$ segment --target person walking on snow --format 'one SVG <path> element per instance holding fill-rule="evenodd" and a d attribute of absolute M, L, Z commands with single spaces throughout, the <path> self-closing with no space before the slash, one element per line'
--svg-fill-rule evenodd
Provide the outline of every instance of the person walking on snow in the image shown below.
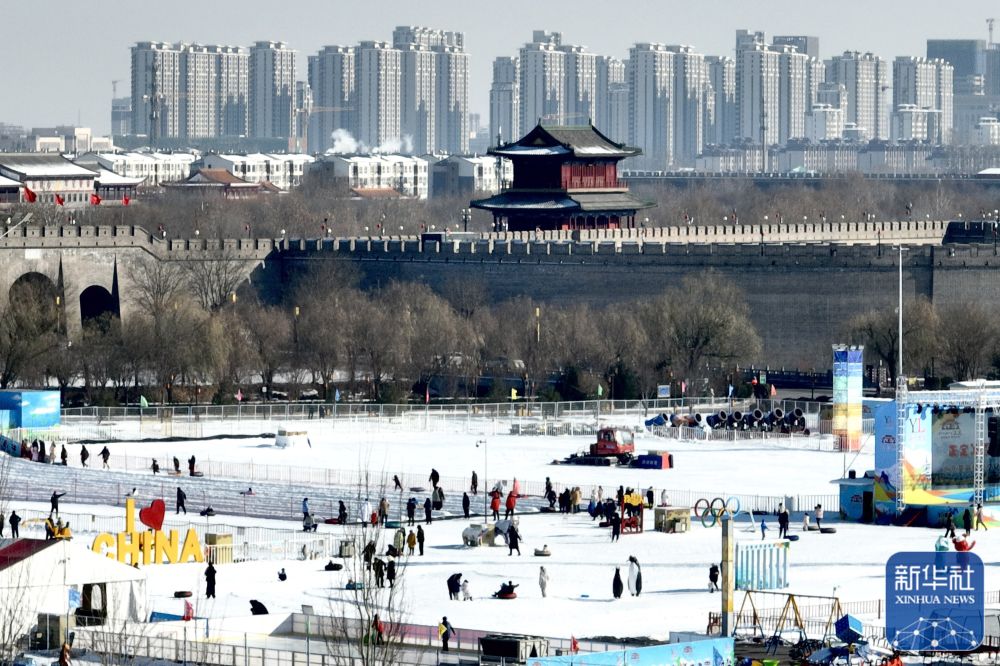
<path fill-rule="evenodd" d="M 210 561 L 204 573 L 206 581 L 206 598 L 216 598 L 216 570 L 212 562 Z"/>
<path fill-rule="evenodd" d="M 976 522 L 975 529 L 977 532 L 981 525 L 985 532 L 987 528 L 984 518 L 984 511 L 981 503 L 976 506 L 975 518 Z"/>
<path fill-rule="evenodd" d="M 60 458 L 61 462 L 64 467 L 67 466 L 68 457 L 68 453 L 65 447 L 65 445 L 61 445 Z"/>
<path fill-rule="evenodd" d="M 430 475 L 428 480 L 432 483 L 432 488 L 437 488 L 440 479 L 440 475 L 436 469 L 432 468 Z"/>
<path fill-rule="evenodd" d="M 787 537 L 789 522 L 789 513 L 782 503 L 780 506 L 779 504 L 778 519 L 779 531 L 778 538 L 783 539 Z"/>
<path fill-rule="evenodd" d="M 81 461 L 81 467 L 87 467 L 87 461 L 90 455 L 85 445 L 81 447 L 80 457 Z"/>
<path fill-rule="evenodd" d="M 308 502 L 308 498 L 305 498 L 302 500 L 301 509 L 304 517 L 308 516 L 310 513 Z"/>
<path fill-rule="evenodd" d="M 710 592 L 714 593 L 714 591 L 720 590 L 718 583 L 720 574 L 720 570 L 717 564 L 713 563 L 710 567 L 709 572 L 709 580 L 710 582 L 709 586 Z"/>
<path fill-rule="evenodd" d="M 407 521 L 408 519 L 408 526 L 412 526 L 415 525 L 415 513 L 417 505 L 417 501 L 414 497 L 410 497 L 406 505 Z"/>
<path fill-rule="evenodd" d="M 821 522 L 824 516 L 824 511 L 821 504 L 817 504 L 815 508 L 814 515 L 816 522 L 817 528 L 822 529 Z"/>
<path fill-rule="evenodd" d="M 389 583 L 389 587 L 393 588 L 396 577 L 396 563 L 395 559 L 390 559 L 386 566 L 386 578 Z"/>
<path fill-rule="evenodd" d="M 463 499 L 462 501 L 464 516 L 467 520 L 470 516 L 470 499 L 467 493 L 463 493 Z"/>
<path fill-rule="evenodd" d="M 422 556 L 424 555 L 424 551 L 425 535 L 422 526 L 417 525 L 417 541 L 419 548 L 419 555 Z"/>
<path fill-rule="evenodd" d="M 466 578 L 462 583 L 461 588 L 463 601 L 468 601 L 472 600 L 469 583 Z"/>
<path fill-rule="evenodd" d="M 183 509 L 183 511 L 186 516 L 186 508 L 185 504 L 186 498 L 186 493 L 178 486 L 176 496 L 176 506 L 175 515 L 180 513 Z"/>
<path fill-rule="evenodd" d="M 636 557 L 631 555 L 629 557 L 629 572 L 628 583 L 630 594 L 633 596 L 639 596 L 642 589 L 642 581 L 641 568 Z"/>
<path fill-rule="evenodd" d="M 544 566 L 540 566 L 539 577 L 539 585 L 542 597 L 545 598 L 547 595 L 547 586 L 549 582 L 549 575 Z"/>
<path fill-rule="evenodd" d="M 505 506 L 505 510 L 506 508 L 504 519 L 507 520 L 513 517 L 515 513 L 516 501 L 517 501 L 516 496 L 512 490 L 508 495 L 506 501 Z"/>
<path fill-rule="evenodd" d="M 11 528 L 11 538 L 15 539 L 19 538 L 19 525 L 22 519 L 15 513 L 17 512 L 12 510 L 8 521 Z"/>
<path fill-rule="evenodd" d="M 760 525 L 760 529 L 762 536 L 762 541 L 766 539 L 766 532 L 769 528 L 768 527 L 765 520 L 762 520 Z"/>
<path fill-rule="evenodd" d="M 966 507 L 963 513 L 963 518 L 964 536 L 966 537 L 970 536 L 973 526 L 972 522 L 973 518 L 972 506 L 970 503 L 970 506 Z"/>
<path fill-rule="evenodd" d="M 494 491 L 491 493 L 492 497 L 490 506 L 492 514 L 492 518 L 495 522 L 499 520 L 500 496 L 498 492 Z"/>
<path fill-rule="evenodd" d="M 108 462 L 111 454 L 107 447 L 108 446 L 104 446 L 99 454 L 102 459 L 102 465 L 103 469 L 110 469 Z"/>
<path fill-rule="evenodd" d="M 439 634 L 442 644 L 442 652 L 448 652 L 449 648 L 448 643 L 455 631 L 445 615 L 438 627 Z"/>
<path fill-rule="evenodd" d="M 398 490 L 401 492 L 403 491 L 403 487 L 402 487 L 400 479 L 399 479 L 398 475 L 394 475 L 393 478 L 394 486 L 394 490 Z"/>
<path fill-rule="evenodd" d="M 516 550 L 521 557 L 521 553 L 519 547 L 520 535 L 515 527 L 512 523 L 508 528 L 507 535 L 509 550 L 509 556 L 512 556 L 513 552 Z"/>
<path fill-rule="evenodd" d="M 471 474 L 471 478 L 470 489 L 474 496 L 478 494 L 478 476 L 474 469 Z"/>
<path fill-rule="evenodd" d="M 424 504 L 425 524 L 432 524 L 432 504 L 430 498 L 426 498 Z"/>

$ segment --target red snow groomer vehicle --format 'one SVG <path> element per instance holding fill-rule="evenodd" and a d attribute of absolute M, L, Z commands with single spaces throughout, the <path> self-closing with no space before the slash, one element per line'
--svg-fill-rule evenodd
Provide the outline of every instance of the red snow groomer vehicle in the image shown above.
<path fill-rule="evenodd" d="M 611 428 L 603 428 L 598 431 L 596 441 L 590 445 L 587 453 L 579 453 L 571 455 L 562 462 L 566 464 L 575 464 L 601 466 L 610 466 L 614 460 L 619 464 L 626 465 L 631 463 L 635 451 L 633 434 L 626 430 Z"/>

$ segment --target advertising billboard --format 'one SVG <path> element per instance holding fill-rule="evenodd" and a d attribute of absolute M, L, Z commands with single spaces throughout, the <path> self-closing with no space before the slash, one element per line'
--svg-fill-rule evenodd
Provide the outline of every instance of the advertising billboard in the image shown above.
<path fill-rule="evenodd" d="M 621 650 L 531 659 L 527 662 L 529 666 L 626 666 L 731 666 L 735 664 L 734 642 L 732 638 L 721 638 L 661 645 L 639 648 L 628 648 Z"/>

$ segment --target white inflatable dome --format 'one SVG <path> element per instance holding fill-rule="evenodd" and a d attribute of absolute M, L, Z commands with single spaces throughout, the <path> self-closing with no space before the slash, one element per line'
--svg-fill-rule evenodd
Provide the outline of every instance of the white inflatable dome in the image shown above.
<path fill-rule="evenodd" d="M 278 429 L 275 440 L 275 446 L 281 448 L 290 448 L 302 446 L 311 446 L 309 442 L 308 432 L 303 430 L 296 430 L 286 427 L 282 427 Z"/>

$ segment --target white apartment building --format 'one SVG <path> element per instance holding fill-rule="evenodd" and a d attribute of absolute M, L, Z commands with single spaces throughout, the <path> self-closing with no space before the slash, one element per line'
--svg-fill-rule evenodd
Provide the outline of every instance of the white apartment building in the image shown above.
<path fill-rule="evenodd" d="M 598 130 L 616 142 L 625 143 L 629 141 L 628 126 L 628 86 L 626 82 L 626 72 L 625 63 L 615 57 L 597 56 L 596 63 L 596 85 L 593 123 Z"/>
<path fill-rule="evenodd" d="M 844 125 L 844 117 L 843 110 L 830 104 L 818 103 L 813 105 L 806 119 L 805 125 L 806 137 L 810 142 L 815 143 L 840 139 L 843 133 Z"/>
<path fill-rule="evenodd" d="M 301 184 L 305 172 L 315 160 L 312 156 L 305 154 L 272 154 L 255 153 L 251 154 L 210 154 L 204 156 L 203 161 L 205 169 L 223 169 L 249 183 L 269 182 L 280 189 L 286 191 Z"/>
<path fill-rule="evenodd" d="M 57 195 L 62 197 L 65 205 L 87 205 L 91 194 L 95 192 L 94 183 L 97 176 L 96 172 L 77 165 L 58 154 L 20 153 L 0 153 L 0 176 L 17 182 L 21 187 L 20 193 L 21 201 L 27 202 L 27 194 L 24 188 L 30 189 L 37 196 L 36 203 L 54 203 Z"/>
<path fill-rule="evenodd" d="M 308 58 L 308 79 L 313 95 L 313 107 L 308 118 L 308 149 L 310 153 L 323 153 L 333 145 L 332 136 L 334 131 L 339 129 L 351 131 L 355 124 L 355 106 L 356 54 L 354 47 L 346 46 L 326 46 L 319 53 Z"/>
<path fill-rule="evenodd" d="M 993 117 L 982 117 L 978 122 L 972 136 L 972 141 L 973 145 L 984 146 L 996 146 L 1000 145 L 1000 119 Z"/>
<path fill-rule="evenodd" d="M 369 155 L 337 155 L 327 154 L 315 164 L 333 170 L 334 179 L 344 179 L 351 190 L 393 190 L 405 196 L 420 199 L 427 199 L 429 189 L 429 161 L 419 157 L 389 154 Z"/>
<path fill-rule="evenodd" d="M 759 144 L 770 145 L 778 143 L 780 135 L 780 105 L 781 55 L 764 44 L 755 43 L 751 46 L 737 51 L 736 62 L 736 102 L 737 112 L 736 139 Z"/>
<path fill-rule="evenodd" d="M 131 46 L 131 73 L 132 129 L 135 134 L 148 136 L 152 142 L 161 138 L 173 138 L 182 136 L 181 99 L 182 95 L 181 66 L 181 50 L 184 45 L 160 42 L 144 41 Z"/>
<path fill-rule="evenodd" d="M 542 31 L 533 31 L 533 42 L 524 45 L 519 51 L 519 128 L 522 133 L 540 122 L 551 124 L 565 124 L 566 110 L 565 90 L 566 62 L 566 55 L 561 49 L 561 34 Z"/>
<path fill-rule="evenodd" d="M 258 41 L 250 48 L 249 63 L 249 136 L 253 138 L 285 138 L 292 139 L 296 136 L 295 117 L 295 74 L 296 52 L 280 41 Z"/>
<path fill-rule="evenodd" d="M 132 179 L 143 179 L 143 187 L 157 187 L 164 184 L 186 180 L 191 174 L 191 166 L 198 158 L 197 154 L 180 152 L 172 153 L 160 153 L 123 152 L 125 153 L 98 153 L 96 157 L 98 165 L 102 168 L 124 177 Z"/>
<path fill-rule="evenodd" d="M 435 122 L 435 139 L 436 149 L 453 154 L 463 154 L 469 151 L 469 127 L 468 94 L 469 56 L 459 46 L 442 45 L 433 47 L 435 58 L 435 112 L 433 118 Z"/>
<path fill-rule="evenodd" d="M 705 136 L 702 145 L 728 145 L 735 137 L 736 110 L 735 101 L 735 61 L 729 57 L 706 56 L 705 60 L 706 74 L 709 90 L 706 96 L 706 121 L 704 125 Z"/>
<path fill-rule="evenodd" d="M 683 45 L 667 45 L 667 50 L 673 54 L 672 126 L 673 130 L 673 162 L 675 166 L 692 167 L 695 159 L 702 151 L 703 141 L 704 103 L 708 86 L 703 55 L 694 51 L 694 47 Z"/>
<path fill-rule="evenodd" d="M 887 98 L 889 75 L 888 65 L 883 59 L 870 53 L 852 52 L 848 51 L 831 59 L 827 68 L 827 83 L 843 85 L 846 95 L 845 124 L 849 123 L 858 128 L 865 140 L 877 139 L 889 140 L 889 116 Z"/>
<path fill-rule="evenodd" d="M 490 130 L 489 145 L 495 145 L 498 135 L 501 142 L 508 143 L 518 140 L 521 136 L 519 126 L 520 119 L 519 102 L 519 58 L 505 57 L 497 57 L 493 63 L 493 76 L 490 91 Z"/>
<path fill-rule="evenodd" d="M 462 196 L 472 196 L 478 193 L 497 194 L 501 189 L 502 185 L 511 183 L 513 179 L 513 164 L 507 159 L 501 159 L 499 170 L 497 158 L 489 156 L 450 156 L 434 163 L 431 168 L 431 197 Z"/>
<path fill-rule="evenodd" d="M 772 47 L 779 50 L 779 103 L 778 142 L 783 145 L 793 139 L 803 138 L 805 134 L 805 118 L 811 104 L 809 92 L 811 73 L 809 58 L 792 46 L 787 45 L 780 47 Z"/>
<path fill-rule="evenodd" d="M 630 49 L 627 72 L 630 93 L 629 110 L 629 144 L 642 148 L 643 154 L 628 160 L 626 168 L 630 170 L 653 171 L 664 171 L 670 168 L 674 159 L 674 111 L 672 100 L 674 89 L 674 55 L 665 45 L 656 43 L 637 43 Z"/>
<path fill-rule="evenodd" d="M 928 143 L 939 143 L 941 116 L 941 110 L 930 108 L 922 108 L 912 104 L 900 104 L 892 114 L 892 140 L 898 142 L 909 142 L 914 141 Z"/>
<path fill-rule="evenodd" d="M 918 57 L 898 56 L 893 63 L 893 107 L 897 113 L 903 109 L 905 117 L 899 121 L 905 124 L 912 115 L 912 110 L 902 108 L 911 106 L 921 109 L 938 110 L 939 121 L 927 141 L 939 144 L 947 144 L 951 142 L 953 124 L 953 66 L 941 59 L 929 59 Z"/>
<path fill-rule="evenodd" d="M 437 148 L 438 140 L 436 135 L 438 110 L 435 105 L 437 94 L 437 54 L 428 47 L 417 44 L 398 44 L 395 48 L 400 51 L 400 102 L 401 106 L 400 119 L 401 134 L 410 138 L 413 152 L 420 154 L 432 152 Z"/>
<path fill-rule="evenodd" d="M 595 122 L 597 114 L 597 55 L 587 51 L 585 46 L 561 45 L 557 48 L 565 54 L 564 64 L 565 68 L 565 115 L 559 124 L 572 125 L 582 125 Z"/>
<path fill-rule="evenodd" d="M 401 53 L 387 42 L 377 41 L 362 41 L 356 49 L 356 77 L 357 139 L 371 149 L 386 147 L 401 140 L 401 74 L 402 60 Z"/>

